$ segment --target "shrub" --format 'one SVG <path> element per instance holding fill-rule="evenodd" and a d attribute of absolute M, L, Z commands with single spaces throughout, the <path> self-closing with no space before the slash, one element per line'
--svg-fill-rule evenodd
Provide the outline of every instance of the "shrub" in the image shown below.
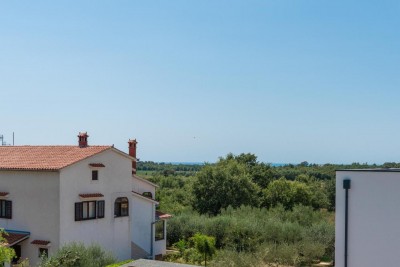
<path fill-rule="evenodd" d="M 93 244 L 87 247 L 82 243 L 77 243 L 73 242 L 64 246 L 54 255 L 48 258 L 42 257 L 41 264 L 40 262 L 39 267 L 102 267 L 116 262 L 116 260 L 112 254 L 104 250 L 98 245 Z"/>

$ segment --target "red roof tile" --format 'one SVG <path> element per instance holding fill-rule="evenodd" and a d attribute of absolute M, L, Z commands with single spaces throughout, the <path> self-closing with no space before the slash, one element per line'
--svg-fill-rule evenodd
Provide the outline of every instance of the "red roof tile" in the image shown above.
<path fill-rule="evenodd" d="M 156 211 L 155 214 L 156 212 L 156 217 L 160 218 L 161 219 L 167 219 L 172 218 L 172 215 L 165 213 L 164 213 L 160 211 Z"/>
<path fill-rule="evenodd" d="M 94 167 L 105 167 L 105 165 L 101 163 L 90 163 L 89 166 Z"/>
<path fill-rule="evenodd" d="M 49 244 L 50 243 L 51 243 L 50 241 L 42 240 L 34 240 L 30 243 L 36 245 L 41 245 L 45 246 Z"/>
<path fill-rule="evenodd" d="M 111 148 L 113 146 L 90 146 L 82 148 L 75 146 L 0 146 L 0 170 L 59 170 L 72 164 L 91 156 Z"/>
<path fill-rule="evenodd" d="M 30 236 L 31 235 L 27 232 L 20 232 L 6 231 L 6 234 L 3 235 L 6 241 L 8 246 L 11 246 L 20 242 L 24 240 Z"/>
<path fill-rule="evenodd" d="M 6 192 L 0 192 L 0 197 L 3 197 L 8 195 L 10 193 Z"/>
<path fill-rule="evenodd" d="M 100 197 L 104 197 L 104 195 L 100 193 L 89 193 L 87 194 L 80 194 L 78 195 L 82 198 L 91 198 Z"/>

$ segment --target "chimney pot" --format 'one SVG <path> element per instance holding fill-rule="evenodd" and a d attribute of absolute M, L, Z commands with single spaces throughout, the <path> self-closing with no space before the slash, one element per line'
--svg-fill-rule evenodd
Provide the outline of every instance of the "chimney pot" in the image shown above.
<path fill-rule="evenodd" d="M 78 144 L 80 148 L 83 148 L 88 146 L 88 140 L 89 134 L 88 136 L 87 132 L 79 132 L 78 137 Z"/>
<path fill-rule="evenodd" d="M 135 159 L 132 162 L 132 174 L 134 175 L 136 174 L 137 164 L 136 152 L 137 144 L 138 143 L 135 138 L 132 141 L 130 138 L 128 142 L 129 146 L 129 155 Z"/>

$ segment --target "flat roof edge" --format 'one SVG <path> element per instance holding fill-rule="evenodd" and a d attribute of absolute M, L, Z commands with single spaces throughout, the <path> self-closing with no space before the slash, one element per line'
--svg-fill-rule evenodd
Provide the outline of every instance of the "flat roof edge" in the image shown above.
<path fill-rule="evenodd" d="M 380 168 L 382 169 L 340 169 L 335 171 L 338 172 L 400 172 L 400 169 L 398 168 L 390 168 L 384 169 Z"/>

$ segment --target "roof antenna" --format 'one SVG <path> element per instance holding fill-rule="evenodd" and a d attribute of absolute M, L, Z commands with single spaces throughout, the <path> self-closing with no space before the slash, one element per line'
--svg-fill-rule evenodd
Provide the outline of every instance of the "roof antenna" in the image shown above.
<path fill-rule="evenodd" d="M 5 146 L 10 145 L 5 142 L 7 141 L 4 141 L 4 135 L 1 134 L 0 137 L 0 142 L 1 146 Z"/>

